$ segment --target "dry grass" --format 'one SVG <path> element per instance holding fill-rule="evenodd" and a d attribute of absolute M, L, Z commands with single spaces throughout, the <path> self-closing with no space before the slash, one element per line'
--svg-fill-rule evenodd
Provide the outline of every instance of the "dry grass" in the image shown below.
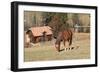
<path fill-rule="evenodd" d="M 74 49 L 73 50 L 69 50 L 69 49 L 59 52 L 57 52 L 55 46 L 54 47 L 55 40 L 49 41 L 51 42 L 40 43 L 36 44 L 30 48 L 25 48 L 24 53 L 24 61 L 26 62 L 33 61 L 37 61 L 52 60 L 60 60 L 75 59 L 86 59 L 90 58 L 90 34 L 88 33 L 76 33 L 74 36 L 72 45 L 69 47 L 74 47 Z M 61 49 L 63 49 L 67 47 L 69 46 L 64 47 L 62 42 L 61 47 Z M 76 47 L 79 46 L 78 48 Z M 67 43 L 66 44 L 67 46 Z"/>

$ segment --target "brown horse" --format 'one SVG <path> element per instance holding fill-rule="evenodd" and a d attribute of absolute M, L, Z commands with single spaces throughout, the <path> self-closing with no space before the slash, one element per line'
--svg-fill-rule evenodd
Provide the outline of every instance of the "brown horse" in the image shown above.
<path fill-rule="evenodd" d="M 62 40 L 65 47 L 66 41 L 70 42 L 69 43 L 69 47 L 72 43 L 72 38 L 73 34 L 71 30 L 67 29 L 68 30 L 65 30 L 61 32 L 59 32 L 55 43 L 55 46 L 58 52 L 62 51 L 60 50 L 60 46 Z"/>

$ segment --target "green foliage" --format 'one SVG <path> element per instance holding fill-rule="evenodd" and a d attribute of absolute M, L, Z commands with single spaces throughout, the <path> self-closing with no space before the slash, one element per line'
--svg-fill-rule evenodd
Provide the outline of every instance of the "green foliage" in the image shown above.
<path fill-rule="evenodd" d="M 44 12 L 43 15 L 43 19 L 45 20 L 44 23 L 52 28 L 54 35 L 55 36 L 57 36 L 58 32 L 62 31 L 68 28 L 68 24 L 66 22 L 68 18 L 67 15 L 67 13 L 63 13 L 49 12 Z"/>
<path fill-rule="evenodd" d="M 45 21 L 45 23 L 47 23 L 51 22 L 54 17 L 56 16 L 61 20 L 59 21 L 63 24 L 66 22 L 67 18 L 67 13 L 62 13 L 50 12 L 44 12 L 43 14 L 43 18 Z"/>

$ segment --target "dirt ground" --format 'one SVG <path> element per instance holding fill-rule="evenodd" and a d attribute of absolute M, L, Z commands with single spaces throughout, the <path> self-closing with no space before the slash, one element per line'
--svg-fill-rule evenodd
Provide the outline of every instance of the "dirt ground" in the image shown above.
<path fill-rule="evenodd" d="M 51 41 L 50 41 L 43 43 L 43 42 L 41 43 L 33 44 L 33 46 L 29 48 L 25 48 L 24 53 L 24 60 L 25 62 L 36 61 L 40 61 L 55 60 L 67 60 L 71 59 L 69 60 L 74 59 L 89 59 L 90 57 L 90 33 L 75 33 L 73 36 L 73 42 L 71 46 L 70 45 L 69 47 L 67 42 L 66 41 L 66 46 L 64 47 L 62 42 L 61 44 L 61 49 L 64 49 L 63 51 L 59 52 L 58 53 L 55 47 L 55 44 L 54 44 L 56 40 L 54 39 Z M 74 47 L 72 50 L 68 48 L 71 47 L 70 48 Z M 65 49 L 66 47 L 68 49 Z"/>

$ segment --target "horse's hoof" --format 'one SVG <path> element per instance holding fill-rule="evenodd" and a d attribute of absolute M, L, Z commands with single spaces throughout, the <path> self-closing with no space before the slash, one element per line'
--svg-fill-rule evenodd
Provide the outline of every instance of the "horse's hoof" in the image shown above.
<path fill-rule="evenodd" d="M 68 48 L 65 49 L 68 50 Z"/>
<path fill-rule="evenodd" d="M 73 50 L 75 48 L 73 47 L 70 49 Z"/>

